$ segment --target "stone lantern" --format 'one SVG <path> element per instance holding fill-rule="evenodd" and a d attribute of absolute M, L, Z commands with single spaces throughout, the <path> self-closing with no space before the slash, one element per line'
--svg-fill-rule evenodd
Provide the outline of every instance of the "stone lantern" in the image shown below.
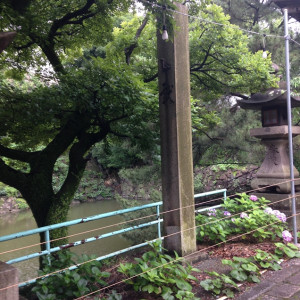
<path fill-rule="evenodd" d="M 290 173 L 290 168 L 288 152 L 288 128 L 286 96 L 286 90 L 280 89 L 270 89 L 265 93 L 258 93 L 253 95 L 250 99 L 244 100 L 238 100 L 238 103 L 241 108 L 247 109 L 260 110 L 261 114 L 262 128 L 250 129 L 250 135 L 259 139 L 261 139 L 261 143 L 266 146 L 267 149 L 265 158 L 257 173 L 255 178 L 251 181 L 251 187 L 257 191 L 257 196 L 265 198 L 273 202 L 289 198 L 291 192 Z M 291 200 L 277 202 L 273 207 L 289 212 L 291 209 Z M 300 192 L 300 179 L 298 170 L 294 167 L 295 186 L 295 190 Z M 300 107 L 300 97 L 295 97 L 291 96 L 291 103 L 292 107 Z M 300 135 L 300 126 L 292 126 L 292 133 L 293 137 Z M 299 203 L 300 199 L 296 199 Z"/>

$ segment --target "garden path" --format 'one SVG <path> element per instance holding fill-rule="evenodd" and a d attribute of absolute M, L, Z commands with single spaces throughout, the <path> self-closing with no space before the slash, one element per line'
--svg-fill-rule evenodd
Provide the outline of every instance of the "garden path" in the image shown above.
<path fill-rule="evenodd" d="M 296 258 L 285 262 L 282 265 L 282 270 L 274 272 L 270 272 L 267 277 L 260 282 L 260 283 L 255 285 L 241 295 L 234 299 L 239 300 L 291 300 L 300 300 L 300 259 Z"/>

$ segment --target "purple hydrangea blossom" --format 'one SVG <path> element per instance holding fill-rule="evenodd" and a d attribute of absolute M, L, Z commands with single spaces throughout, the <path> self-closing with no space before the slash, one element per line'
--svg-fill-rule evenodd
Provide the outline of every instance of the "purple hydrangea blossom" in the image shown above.
<path fill-rule="evenodd" d="M 235 218 L 231 218 L 231 220 L 234 224 L 235 221 Z"/>
<path fill-rule="evenodd" d="M 252 201 L 254 201 L 254 202 L 258 200 L 258 197 L 254 195 L 251 195 L 249 199 Z"/>
<path fill-rule="evenodd" d="M 228 211 L 224 211 L 224 216 L 231 216 L 231 213 Z"/>
<path fill-rule="evenodd" d="M 282 213 L 278 210 L 273 210 L 272 213 L 274 215 L 277 217 Z"/>
<path fill-rule="evenodd" d="M 216 210 L 214 208 L 210 208 L 208 214 L 207 212 L 208 216 L 216 216 Z"/>
<path fill-rule="evenodd" d="M 286 230 L 282 232 L 282 236 L 284 240 L 284 241 L 289 242 L 291 242 L 293 238 L 290 232 Z"/>
<path fill-rule="evenodd" d="M 286 215 L 278 210 L 273 210 L 272 208 L 268 207 L 264 210 L 265 213 L 276 216 L 281 222 L 286 222 L 287 219 Z"/>
<path fill-rule="evenodd" d="M 285 214 L 283 213 L 281 213 L 275 216 L 282 222 L 286 222 L 287 218 Z"/>
<path fill-rule="evenodd" d="M 268 214 L 272 214 L 273 213 L 273 209 L 270 207 L 265 207 L 267 208 L 263 211 Z"/>
<path fill-rule="evenodd" d="M 244 219 L 245 218 L 249 218 L 248 214 L 243 212 L 240 214 L 240 218 Z"/>

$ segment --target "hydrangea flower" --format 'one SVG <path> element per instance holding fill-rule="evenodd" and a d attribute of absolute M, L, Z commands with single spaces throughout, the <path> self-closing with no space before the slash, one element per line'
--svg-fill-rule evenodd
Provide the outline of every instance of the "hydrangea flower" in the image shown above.
<path fill-rule="evenodd" d="M 268 207 L 264 210 L 265 213 L 276 216 L 281 222 L 286 222 L 287 219 L 286 215 L 278 210 L 273 210 L 272 208 Z"/>
<path fill-rule="evenodd" d="M 254 201 L 254 202 L 258 200 L 258 197 L 254 195 L 251 195 L 249 199 L 252 201 Z"/>
<path fill-rule="evenodd" d="M 263 211 L 268 214 L 272 214 L 273 213 L 273 209 L 270 207 L 265 207 L 267 208 Z"/>
<path fill-rule="evenodd" d="M 291 242 L 293 238 L 291 234 L 288 230 L 286 230 L 282 232 L 282 236 L 284 240 L 284 241 L 289 242 Z"/>
<path fill-rule="evenodd" d="M 224 216 L 231 216 L 231 213 L 228 211 L 224 211 Z"/>
<path fill-rule="evenodd" d="M 275 216 L 281 221 L 284 222 L 286 222 L 287 218 L 285 214 L 283 213 L 281 213 Z"/>
<path fill-rule="evenodd" d="M 216 216 L 216 210 L 214 208 L 210 208 L 208 214 L 207 212 L 208 216 Z"/>
<path fill-rule="evenodd" d="M 235 218 L 231 218 L 231 220 L 234 224 L 235 221 Z"/>
<path fill-rule="evenodd" d="M 241 219 L 245 218 L 249 218 L 248 214 L 243 212 L 240 214 L 240 218 L 243 218 Z"/>
<path fill-rule="evenodd" d="M 276 216 L 276 217 L 280 215 L 282 213 L 278 210 L 274 210 L 273 209 L 272 214 Z"/>

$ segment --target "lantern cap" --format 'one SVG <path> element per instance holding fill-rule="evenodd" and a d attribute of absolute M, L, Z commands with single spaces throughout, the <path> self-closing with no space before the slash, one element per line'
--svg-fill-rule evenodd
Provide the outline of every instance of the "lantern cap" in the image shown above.
<path fill-rule="evenodd" d="M 271 88 L 273 89 L 269 89 L 264 93 L 258 93 L 254 94 L 248 99 L 243 99 L 237 100 L 237 102 L 240 107 L 245 109 L 260 110 L 267 107 L 282 106 L 286 107 L 287 95 L 287 93 L 285 89 L 279 88 Z M 298 96 L 291 96 L 291 106 L 294 107 L 300 107 L 300 97 Z"/>

